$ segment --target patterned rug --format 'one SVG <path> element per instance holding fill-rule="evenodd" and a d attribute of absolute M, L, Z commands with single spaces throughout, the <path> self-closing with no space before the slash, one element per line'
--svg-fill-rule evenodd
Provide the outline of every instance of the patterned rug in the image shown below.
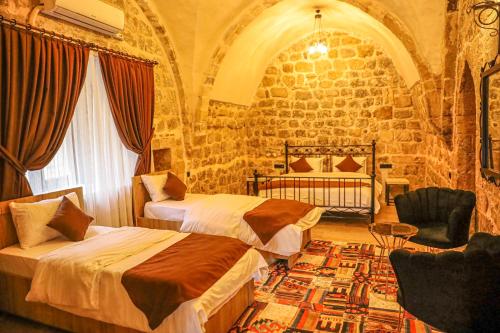
<path fill-rule="evenodd" d="M 398 328 L 399 306 L 394 300 L 395 288 L 386 288 L 386 280 L 394 283 L 394 275 L 386 257 L 380 265 L 378 258 L 379 249 L 374 245 L 313 240 L 306 248 L 293 268 L 289 270 L 283 263 L 279 262 L 271 266 L 268 279 L 257 285 L 254 304 L 245 311 L 229 333 L 321 333 L 325 332 L 354 333 L 371 333 L 394 332 Z M 402 333 L 414 333 L 421 332 L 432 333 L 439 332 L 405 312 Z"/>

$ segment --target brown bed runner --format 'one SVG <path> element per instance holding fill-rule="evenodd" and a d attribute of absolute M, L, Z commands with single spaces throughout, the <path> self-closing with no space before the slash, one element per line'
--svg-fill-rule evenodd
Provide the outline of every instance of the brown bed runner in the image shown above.
<path fill-rule="evenodd" d="M 155 329 L 162 323 L 164 319 L 178 308 L 184 302 L 199 297 L 217 281 L 246 253 L 250 246 L 237 239 L 221 236 L 190 234 L 185 238 L 124 273 L 121 281 L 133 303 L 146 315 L 150 328 Z"/>
<path fill-rule="evenodd" d="M 279 199 L 268 199 L 252 210 L 245 213 L 244 215 L 244 219 L 250 226 L 265 246 L 268 243 L 276 233 L 280 231 L 284 227 L 290 224 L 295 224 L 310 211 L 315 207 L 312 205 L 293 200 Z"/>
<path fill-rule="evenodd" d="M 371 183 L 370 179 L 365 179 L 353 180 L 351 179 L 346 181 L 332 180 L 326 178 L 324 179 L 313 179 L 309 180 L 303 179 L 299 180 L 289 179 L 280 179 L 270 180 L 266 182 L 259 184 L 259 190 L 266 190 L 286 188 L 299 188 L 303 189 L 316 188 L 351 188 L 370 187 Z"/>

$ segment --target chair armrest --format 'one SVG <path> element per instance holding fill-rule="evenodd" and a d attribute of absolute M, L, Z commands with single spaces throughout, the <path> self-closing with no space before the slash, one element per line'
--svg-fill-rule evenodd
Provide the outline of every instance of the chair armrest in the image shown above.
<path fill-rule="evenodd" d="M 447 237 L 451 240 L 458 246 L 466 245 L 469 237 L 469 231 L 472 212 L 472 209 L 467 207 L 459 206 L 454 208 L 451 212 L 448 217 L 448 224 Z"/>

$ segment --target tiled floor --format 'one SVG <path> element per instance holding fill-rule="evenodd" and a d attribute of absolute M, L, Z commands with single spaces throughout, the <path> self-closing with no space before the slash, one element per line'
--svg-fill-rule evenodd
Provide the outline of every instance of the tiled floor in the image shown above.
<path fill-rule="evenodd" d="M 366 220 L 336 220 L 326 219 L 321 221 L 318 225 L 313 228 L 312 233 L 312 238 L 317 239 L 343 241 L 376 244 L 367 229 L 368 223 Z M 39 324 L 6 314 L 0 312 L 0 333 L 58 333 L 63 331 L 55 329 Z M 382 208 L 380 213 L 376 217 L 376 221 L 397 221 L 397 217 L 394 206 Z"/>

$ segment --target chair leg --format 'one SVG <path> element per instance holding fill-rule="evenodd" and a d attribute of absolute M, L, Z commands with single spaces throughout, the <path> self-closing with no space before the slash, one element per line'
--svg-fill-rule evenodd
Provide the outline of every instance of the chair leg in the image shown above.
<path fill-rule="evenodd" d="M 404 311 L 401 305 L 399 305 L 399 309 L 398 322 L 397 332 L 400 333 L 404 325 Z"/>

